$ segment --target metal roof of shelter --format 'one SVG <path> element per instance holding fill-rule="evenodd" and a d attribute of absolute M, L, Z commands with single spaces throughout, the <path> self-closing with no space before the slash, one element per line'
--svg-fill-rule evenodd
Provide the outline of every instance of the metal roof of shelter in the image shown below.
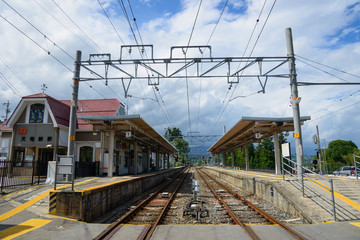
<path fill-rule="evenodd" d="M 140 115 L 129 115 L 107 116 L 98 116 L 78 115 L 77 118 L 85 121 L 92 125 L 94 131 L 108 130 L 113 129 L 116 131 L 116 134 L 120 134 L 126 137 L 126 132 L 132 131 L 131 137 L 128 139 L 136 139 L 147 144 L 155 150 L 157 149 L 161 151 L 169 153 L 173 153 L 178 150 L 169 142 L 157 132 L 147 123 L 142 119 Z"/>
<path fill-rule="evenodd" d="M 208 151 L 214 154 L 218 154 L 226 152 L 230 152 L 236 148 L 249 144 L 257 142 L 265 138 L 271 137 L 275 133 L 294 131 L 293 117 L 279 118 L 257 117 L 242 117 L 240 121 L 236 124 L 226 133 L 216 143 L 210 147 Z M 300 118 L 301 126 L 306 121 L 311 119 L 310 116 L 304 116 Z"/>

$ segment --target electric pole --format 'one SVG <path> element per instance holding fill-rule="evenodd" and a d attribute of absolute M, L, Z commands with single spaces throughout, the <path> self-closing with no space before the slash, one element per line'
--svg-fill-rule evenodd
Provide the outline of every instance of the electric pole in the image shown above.
<path fill-rule="evenodd" d="M 295 65 L 295 58 L 291 28 L 286 28 L 285 33 L 286 31 L 287 54 L 289 58 L 288 62 L 289 62 L 290 81 L 291 91 L 291 103 L 293 111 L 294 133 L 295 143 L 296 149 L 296 153 L 297 171 L 300 179 L 302 174 L 303 158 L 302 135 L 301 130 L 300 114 L 299 103 L 301 99 L 298 96 L 297 81 L 297 77 Z"/>
<path fill-rule="evenodd" d="M 321 176 L 322 174 L 322 156 L 320 142 L 319 130 L 318 125 L 316 126 L 317 132 L 317 143 L 319 155 L 318 156 L 319 173 Z"/>
<path fill-rule="evenodd" d="M 81 58 L 82 52 L 78 50 L 77 52 L 76 50 L 76 57 L 74 66 L 73 87 L 72 98 L 71 103 L 70 120 L 69 124 L 68 145 L 67 154 L 68 156 L 72 156 L 72 190 L 74 190 L 75 167 L 75 157 L 74 155 L 75 141 L 76 123 L 77 115 L 76 115 L 78 107 L 78 96 L 80 77 Z"/>
<path fill-rule="evenodd" d="M 4 120 L 5 122 L 8 118 L 9 113 L 11 112 L 9 106 L 10 105 L 9 100 L 5 103 L 3 103 L 3 106 L 7 107 L 6 108 L 5 112 L 5 116 L 2 117 L 6 118 Z"/>
<path fill-rule="evenodd" d="M 46 89 L 48 88 L 46 84 L 42 84 L 41 87 L 42 93 L 45 93 Z"/>

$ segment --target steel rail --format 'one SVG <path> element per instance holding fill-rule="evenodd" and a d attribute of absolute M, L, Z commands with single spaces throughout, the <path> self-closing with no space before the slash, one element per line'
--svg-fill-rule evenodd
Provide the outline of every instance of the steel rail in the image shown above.
<path fill-rule="evenodd" d="M 217 194 L 215 190 L 206 180 L 200 172 L 198 168 L 195 168 L 199 174 L 200 176 L 206 184 L 213 194 L 220 202 L 224 207 L 232 219 L 236 224 L 241 226 L 251 238 L 255 240 L 259 240 L 260 239 L 250 226 L 245 225 L 243 222 L 242 223 L 236 215 L 229 207 L 223 199 Z M 203 172 L 204 174 L 206 173 L 204 172 Z M 209 177 L 207 174 L 206 175 Z"/>
<path fill-rule="evenodd" d="M 171 179 L 171 181 L 163 183 L 162 185 L 157 188 L 155 188 L 155 192 L 145 199 L 140 203 L 133 209 L 117 220 L 113 223 L 96 237 L 95 236 L 94 240 L 107 240 L 111 238 L 123 225 L 121 225 L 129 221 L 147 204 L 152 200 L 165 188 L 175 181 L 179 176 L 183 174 L 185 175 L 185 171 L 188 170 L 189 172 L 189 168 L 181 172 Z M 145 239 L 146 236 L 152 227 L 152 226 L 147 225 L 141 233 L 138 238 L 139 239 Z"/>
<path fill-rule="evenodd" d="M 189 173 L 190 169 L 191 168 L 188 168 L 186 174 L 185 171 L 181 179 L 172 194 L 169 200 L 163 208 L 160 214 L 156 220 L 147 231 L 146 235 L 145 233 L 145 238 L 142 239 L 148 240 L 150 239 L 157 226 L 159 225 L 165 215 L 165 214 L 168 209 L 168 208 L 175 198 L 177 193 L 185 178 L 187 173 Z"/>
<path fill-rule="evenodd" d="M 296 238 L 298 239 L 305 240 L 305 238 L 300 235 L 300 234 L 296 232 L 288 226 L 281 222 L 277 220 L 269 214 L 265 212 L 251 203 L 251 202 L 247 200 L 243 197 L 239 195 L 223 184 L 208 174 L 204 171 L 202 171 L 202 172 L 215 182 L 228 191 L 237 198 L 242 201 L 250 207 L 260 214 L 269 221 L 273 224 L 276 224 L 280 226 Z"/>

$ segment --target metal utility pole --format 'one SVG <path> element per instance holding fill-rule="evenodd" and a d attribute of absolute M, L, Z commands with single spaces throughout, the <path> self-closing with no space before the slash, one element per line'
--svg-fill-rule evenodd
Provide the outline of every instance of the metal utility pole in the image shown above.
<path fill-rule="evenodd" d="M 291 102 L 293 111 L 294 133 L 296 151 L 296 155 L 297 167 L 298 176 L 300 179 L 302 175 L 303 157 L 302 135 L 301 130 L 300 114 L 299 103 L 301 99 L 298 97 L 297 80 L 296 70 L 295 65 L 295 61 L 293 44 L 292 33 L 291 28 L 286 28 L 285 32 L 286 34 L 287 51 L 289 67 L 290 76 L 291 96 Z"/>
<path fill-rule="evenodd" d="M 69 127 L 69 132 L 68 151 L 67 153 L 69 156 L 74 154 L 75 137 L 76 123 L 76 114 L 78 106 L 77 104 L 78 100 L 79 83 L 80 79 L 81 56 L 81 51 L 78 50 L 76 53 L 75 65 L 74 67 L 73 88 L 71 104 L 70 120 Z"/>
<path fill-rule="evenodd" d="M 317 143 L 319 155 L 318 163 L 319 165 L 319 174 L 322 175 L 322 156 L 320 143 L 319 130 L 318 125 L 316 126 L 317 132 Z"/>
<path fill-rule="evenodd" d="M 75 141 L 76 119 L 76 114 L 78 106 L 77 104 L 78 100 L 79 83 L 80 79 L 81 56 L 82 53 L 80 50 L 76 51 L 76 56 L 74 70 L 73 84 L 73 88 L 71 104 L 70 118 L 69 129 L 68 150 L 67 153 L 68 156 L 74 156 Z M 74 190 L 75 165 L 75 157 L 73 157 L 72 176 L 72 190 Z"/>

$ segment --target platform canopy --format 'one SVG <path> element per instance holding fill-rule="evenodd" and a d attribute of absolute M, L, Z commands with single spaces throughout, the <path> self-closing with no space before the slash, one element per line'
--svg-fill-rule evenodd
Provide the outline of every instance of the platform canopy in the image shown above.
<path fill-rule="evenodd" d="M 116 134 L 122 137 L 135 140 L 144 143 L 153 149 L 158 150 L 165 153 L 173 153 L 178 150 L 169 142 L 151 127 L 146 121 L 142 119 L 140 115 L 130 115 L 108 116 L 83 116 L 79 115 L 77 118 L 85 121 L 93 125 L 94 132 L 98 131 L 102 131 L 115 130 Z"/>
<path fill-rule="evenodd" d="M 276 133 L 287 132 L 294 131 L 293 117 L 280 118 L 254 117 L 242 117 L 240 121 L 235 125 L 221 138 L 213 145 L 207 150 L 213 154 L 219 154 L 227 152 L 230 152 L 235 149 L 252 143 L 259 142 L 263 139 L 273 136 Z M 310 116 L 304 116 L 300 118 L 301 126 L 306 121 L 311 119 Z"/>

